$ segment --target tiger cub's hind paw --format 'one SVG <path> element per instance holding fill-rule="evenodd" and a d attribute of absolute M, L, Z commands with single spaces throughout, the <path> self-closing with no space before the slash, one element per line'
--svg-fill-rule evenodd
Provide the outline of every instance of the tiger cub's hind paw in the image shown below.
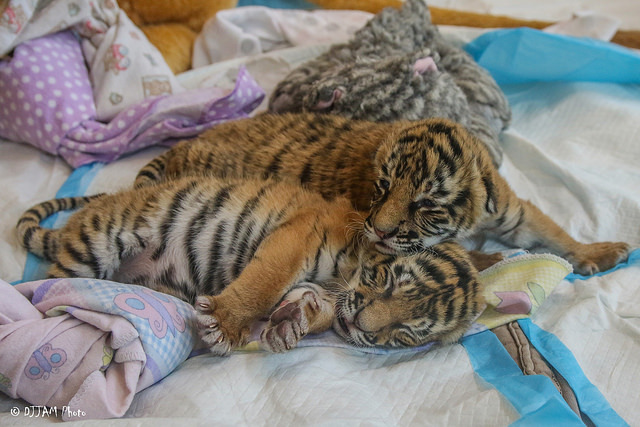
<path fill-rule="evenodd" d="M 308 290 L 299 299 L 291 301 L 284 301 L 271 315 L 268 324 L 262 332 L 260 338 L 263 348 L 272 352 L 284 352 L 296 347 L 298 342 L 308 333 L 311 321 L 310 317 L 314 316 L 320 309 L 320 305 L 314 292 Z"/>
<path fill-rule="evenodd" d="M 199 296 L 196 300 L 195 306 L 197 313 L 198 330 L 202 341 L 209 347 L 211 352 L 217 355 L 225 355 L 229 353 L 232 347 L 230 341 L 221 328 L 219 320 L 215 312 L 215 304 L 212 297 L 204 296 Z"/>
<path fill-rule="evenodd" d="M 614 267 L 619 263 L 625 261 L 628 257 L 630 250 L 630 246 L 622 242 L 597 242 L 599 243 L 586 244 L 582 245 L 580 249 L 568 257 L 569 261 L 573 264 L 575 272 L 582 275 L 589 275 L 608 270 Z"/>

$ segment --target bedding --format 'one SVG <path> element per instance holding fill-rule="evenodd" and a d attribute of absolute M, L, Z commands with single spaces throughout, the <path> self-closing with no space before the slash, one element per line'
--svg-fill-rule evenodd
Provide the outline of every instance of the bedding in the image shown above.
<path fill-rule="evenodd" d="M 183 301 L 139 286 L 78 278 L 45 280 L 20 284 L 14 287 L 0 280 L 0 287 L 3 297 L 0 306 L 3 327 L 0 342 L 0 370 L 2 374 L 2 391 L 13 397 L 21 397 L 34 405 L 75 408 L 61 413 L 62 420 L 108 418 L 122 416 L 127 409 L 135 393 L 159 381 L 185 360 L 194 347 L 197 338 L 194 308 Z"/>
<path fill-rule="evenodd" d="M 143 287 L 102 280 L 76 278 L 32 281 L 13 286 L 0 279 L 0 290 L 4 298 L 0 301 L 0 390 L 12 397 L 21 397 L 34 406 L 77 408 L 60 414 L 63 420 L 101 419 L 123 416 L 136 393 L 156 383 L 169 374 L 190 355 L 197 356 L 209 352 L 198 337 L 196 313 L 192 306 L 173 297 Z M 540 307 L 546 297 L 572 269 L 564 259 L 550 255 L 538 255 L 516 252 L 508 255 L 507 259 L 480 273 L 479 279 L 488 306 L 465 335 L 469 336 L 512 321 L 529 317 Z M 300 344 L 300 348 L 312 346 L 354 348 L 330 332 L 310 336 Z M 390 351 L 366 347 L 359 351 L 376 354 L 429 351 L 436 345 L 432 342 L 413 349 Z M 260 351 L 259 339 L 257 335 L 244 349 L 248 351 Z"/>
<path fill-rule="evenodd" d="M 228 92 L 213 87 L 195 91 L 185 91 L 169 96 L 153 98 L 125 107 L 107 122 L 97 120 L 95 101 L 91 90 L 92 82 L 89 77 L 79 42 L 70 31 L 62 31 L 24 42 L 17 47 L 10 61 L 3 61 L 0 76 L 0 102 L 7 106 L 0 110 L 0 136 L 17 142 L 26 141 L 54 155 L 58 154 L 74 167 L 98 161 L 110 162 L 125 154 L 171 138 L 182 138 L 195 135 L 224 120 L 245 117 L 261 102 L 264 94 L 244 68 L 238 70 L 235 87 Z M 44 50 L 50 55 L 51 61 L 41 59 Z"/>
<path fill-rule="evenodd" d="M 175 77 L 156 48 L 148 42 L 144 35 L 119 8 L 116 2 L 109 0 L 92 1 L 86 0 L 54 0 L 39 2 L 24 0 L 9 0 L 2 15 L 5 25 L 0 25 L 0 55 L 4 56 L 20 44 L 70 28 L 74 29 L 82 46 L 95 97 L 96 116 L 103 121 L 111 119 L 125 107 L 130 106 L 149 96 L 149 92 L 157 95 L 176 93 L 182 90 Z M 57 56 L 51 52 L 51 59 L 46 60 L 48 47 L 45 43 L 37 57 L 38 61 L 30 62 L 24 67 L 42 66 L 44 72 L 47 63 L 73 61 L 75 57 Z M 144 61 L 134 60 L 145 57 Z"/>
<path fill-rule="evenodd" d="M 18 28 L 0 27 L 0 38 L 4 42 L 0 49 L 2 56 L 15 46 L 11 57 L 0 61 L 0 101 L 4 106 L 0 111 L 0 136 L 9 140 L 30 143 L 52 154 L 60 154 L 73 168 L 95 161 L 110 162 L 125 154 L 168 139 L 192 136 L 224 120 L 247 116 L 262 100 L 263 92 L 243 69 L 238 71 L 235 88 L 225 91 L 215 88 L 187 91 L 179 84 L 158 52 L 120 10 L 114 2 L 69 2 L 65 0 L 54 0 L 32 10 L 20 0 L 12 0 L 3 15 L 20 10 L 25 11 Z M 141 61 L 131 60 L 136 57 L 145 59 Z"/>
<path fill-rule="evenodd" d="M 627 262 L 610 271 L 588 277 L 566 274 L 532 315 L 516 321 L 531 344 L 572 389 L 580 417 L 566 403 L 548 376 L 525 375 L 492 331 L 486 330 L 464 338 L 460 344 L 405 352 L 364 352 L 335 341 L 302 340 L 303 346 L 282 356 L 250 349 L 221 359 L 204 354 L 189 358 L 162 380 L 136 394 L 122 419 L 98 421 L 79 417 L 77 424 L 142 425 L 164 424 L 285 424 L 459 425 L 556 424 L 583 425 L 580 416 L 596 425 L 639 425 L 640 419 L 637 398 L 640 393 L 640 295 L 637 278 L 640 273 L 640 251 L 635 249 Z M 635 52 L 605 44 L 527 30 L 485 31 L 450 28 L 444 34 L 464 47 L 496 78 L 512 106 L 512 124 L 500 135 L 505 157 L 500 171 L 521 197 L 530 199 L 574 237 L 586 242 L 618 239 L 640 247 L 640 143 L 640 56 Z M 42 264 L 22 251 L 12 231 L 19 216 L 29 206 L 52 197 L 111 191 L 130 185 L 139 168 L 164 149 L 153 146 L 107 164 L 88 164 L 73 170 L 65 161 L 23 143 L 0 141 L 0 278 L 7 282 L 42 279 Z M 238 72 L 243 66 L 267 95 L 279 80 L 302 61 L 322 53 L 327 45 L 293 47 L 210 64 L 176 77 L 184 89 L 215 88 L 222 91 L 233 90 Z M 0 424 L 28 424 L 56 422 L 56 416 L 35 416 L 31 404 L 1 394 L 0 399 Z M 486 250 L 504 249 L 492 242 L 483 242 Z M 50 225 L 65 218 L 51 218 Z M 265 109 L 264 100 L 256 111 Z"/>

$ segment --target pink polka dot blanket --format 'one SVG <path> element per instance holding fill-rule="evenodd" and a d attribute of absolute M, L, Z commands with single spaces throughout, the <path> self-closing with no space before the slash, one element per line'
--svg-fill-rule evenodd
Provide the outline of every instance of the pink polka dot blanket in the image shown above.
<path fill-rule="evenodd" d="M 135 58 L 125 44 L 109 43 L 99 60 L 89 61 L 82 47 L 86 40 L 75 31 L 67 30 L 30 39 L 17 45 L 9 59 L 0 61 L 0 137 L 13 141 L 29 143 L 49 153 L 63 157 L 73 168 L 96 161 L 111 162 L 124 154 L 157 144 L 167 145 L 178 139 L 194 136 L 220 122 L 245 117 L 258 106 L 264 97 L 264 92 L 243 67 L 239 70 L 234 87 L 231 91 L 213 87 L 191 90 L 173 90 L 174 75 L 153 74 L 153 69 L 130 75 L 124 80 L 122 74 L 136 62 L 156 63 L 152 56 Z M 127 95 L 135 89 L 144 92 L 139 97 Z M 96 79 L 96 68 L 103 75 Z M 104 42 L 98 45 L 104 50 Z"/>
<path fill-rule="evenodd" d="M 31 404 L 70 409 L 60 414 L 64 420 L 120 417 L 129 407 L 135 393 L 157 382 L 170 373 L 187 358 L 198 341 L 195 326 L 195 310 L 188 304 L 171 296 L 139 286 L 87 279 L 50 279 L 13 286 L 0 280 L 0 323 L 2 330 L 0 337 L 0 390 L 14 398 L 22 398 Z"/>

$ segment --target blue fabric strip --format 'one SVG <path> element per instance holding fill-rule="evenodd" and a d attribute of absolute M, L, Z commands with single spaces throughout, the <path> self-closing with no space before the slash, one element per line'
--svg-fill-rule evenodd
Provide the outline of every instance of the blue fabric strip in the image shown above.
<path fill-rule="evenodd" d="M 482 35 L 465 46 L 466 51 L 472 55 L 477 62 L 488 70 L 499 84 L 505 84 L 547 81 L 580 81 L 626 83 L 640 83 L 640 55 L 631 50 L 614 44 L 591 39 L 552 34 L 528 28 L 519 28 L 493 31 Z"/>
<path fill-rule="evenodd" d="M 601 272 L 595 274 L 590 276 L 586 276 L 575 273 L 567 274 L 566 280 L 573 282 L 573 281 L 578 280 L 585 280 L 591 277 L 598 277 L 606 275 L 618 270 L 624 268 L 631 266 L 640 266 L 640 249 L 635 249 L 630 253 L 628 258 L 626 262 L 621 263 L 617 265 L 611 269 Z"/>
<path fill-rule="evenodd" d="M 85 195 L 86 191 L 98 172 L 104 167 L 104 163 L 92 163 L 79 167 L 73 171 L 61 187 L 56 194 L 56 198 L 80 196 Z M 13 284 L 29 281 L 42 279 L 46 276 L 46 272 L 49 266 L 47 262 L 31 253 L 28 253 L 23 273 L 22 280 Z M 48 228 L 55 228 L 67 220 L 71 212 L 59 212 L 52 215 L 41 222 L 41 226 Z"/>
<path fill-rule="evenodd" d="M 486 331 L 463 338 L 462 342 L 468 354 L 475 372 L 484 380 L 497 389 L 513 406 L 522 417 L 512 425 L 521 426 L 538 426 L 543 425 L 584 426 L 580 418 L 571 410 L 549 378 L 541 375 L 525 376 L 500 342 L 494 333 L 490 331 Z"/>
<path fill-rule="evenodd" d="M 517 321 L 531 343 L 547 361 L 551 365 L 565 378 L 573 390 L 582 413 L 586 414 L 596 426 L 623 426 L 628 425 L 615 411 L 598 389 L 587 378 L 572 353 L 555 335 L 540 328 L 528 319 L 522 319 Z"/>

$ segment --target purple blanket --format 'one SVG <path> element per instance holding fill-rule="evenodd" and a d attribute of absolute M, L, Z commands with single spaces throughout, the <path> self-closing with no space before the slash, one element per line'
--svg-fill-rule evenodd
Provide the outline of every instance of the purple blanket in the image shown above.
<path fill-rule="evenodd" d="M 234 89 L 228 94 L 218 88 L 205 88 L 148 98 L 123 110 L 107 123 L 96 120 L 96 110 L 89 76 L 79 42 L 70 30 L 23 42 L 17 46 L 11 59 L 0 62 L 0 136 L 13 141 L 29 143 L 49 153 L 62 156 L 71 166 L 76 167 L 96 161 L 110 162 L 125 154 L 151 145 L 196 135 L 220 122 L 245 117 L 258 106 L 264 97 L 264 92 L 243 67 L 239 72 Z"/>

